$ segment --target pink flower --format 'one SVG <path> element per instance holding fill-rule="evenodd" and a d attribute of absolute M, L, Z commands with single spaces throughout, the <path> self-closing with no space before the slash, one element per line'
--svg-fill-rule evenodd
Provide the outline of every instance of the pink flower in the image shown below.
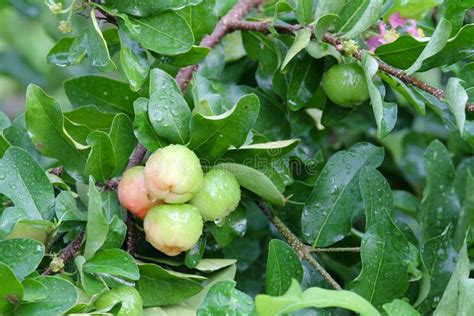
<path fill-rule="evenodd" d="M 384 38 L 377 36 L 371 36 L 367 42 L 367 44 L 368 48 L 372 51 L 375 51 L 376 48 L 381 45 L 385 44 L 385 42 Z"/>
<path fill-rule="evenodd" d="M 407 21 L 409 25 L 407 28 L 407 32 L 412 35 L 416 37 L 419 37 L 420 35 L 418 30 L 416 26 L 416 21 L 413 19 L 412 19 L 407 20 Z"/>
<path fill-rule="evenodd" d="M 389 23 L 393 29 L 397 28 L 398 27 L 402 27 L 405 25 L 406 21 L 407 20 L 401 17 L 399 12 L 394 12 L 389 18 Z"/>
<path fill-rule="evenodd" d="M 385 34 L 386 28 L 386 24 L 384 22 L 380 22 L 379 25 L 379 32 L 380 36 L 383 36 Z"/>

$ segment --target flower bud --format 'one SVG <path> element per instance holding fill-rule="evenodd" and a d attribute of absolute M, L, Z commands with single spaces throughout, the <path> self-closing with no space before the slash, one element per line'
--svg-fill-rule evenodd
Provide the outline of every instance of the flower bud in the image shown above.
<path fill-rule="evenodd" d="M 201 236 L 203 227 L 203 220 L 197 208 L 189 204 L 173 205 L 169 204 L 156 206 L 151 209 L 145 218 L 144 223 L 144 227 L 147 241 L 151 243 L 155 248 L 169 256 L 175 256 L 184 251 L 191 249 Z"/>
<path fill-rule="evenodd" d="M 181 145 L 169 145 L 153 153 L 148 160 L 145 167 L 145 182 L 148 190 L 151 195 L 158 199 L 164 200 L 165 203 L 180 204 L 188 201 L 198 192 L 202 185 L 203 173 L 199 160 L 195 153 L 186 147 Z"/>
<path fill-rule="evenodd" d="M 144 167 L 140 166 L 136 166 L 129 169 L 125 172 L 118 186 L 118 198 L 122 206 L 128 210 L 137 217 L 143 220 L 145 217 L 149 209 L 154 206 L 162 203 L 162 201 L 150 199 L 145 183 L 144 172 Z"/>
<path fill-rule="evenodd" d="M 228 171 L 216 169 L 212 169 L 204 176 L 203 185 L 201 189 L 193 198 L 190 203 L 198 208 L 204 220 L 208 220 L 211 221 L 223 218 L 236 209 L 239 203 L 241 196 L 240 186 L 234 175 Z"/>

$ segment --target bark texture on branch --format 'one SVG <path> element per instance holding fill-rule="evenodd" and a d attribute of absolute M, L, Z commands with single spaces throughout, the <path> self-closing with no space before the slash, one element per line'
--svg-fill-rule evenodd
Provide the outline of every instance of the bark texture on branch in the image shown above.
<path fill-rule="evenodd" d="M 84 230 L 81 230 L 73 241 L 69 243 L 66 247 L 59 252 L 58 257 L 58 258 L 62 260 L 65 265 L 69 260 L 70 260 L 76 256 L 80 249 L 82 242 L 84 238 L 85 232 Z M 50 275 L 55 273 L 50 266 L 41 274 L 44 275 Z"/>

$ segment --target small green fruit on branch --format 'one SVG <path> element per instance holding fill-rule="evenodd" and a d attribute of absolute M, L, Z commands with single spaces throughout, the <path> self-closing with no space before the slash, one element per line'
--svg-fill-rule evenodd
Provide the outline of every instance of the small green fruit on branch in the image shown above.
<path fill-rule="evenodd" d="M 203 224 L 203 220 L 197 208 L 192 205 L 186 204 L 178 205 L 174 204 L 156 206 L 149 211 L 144 221 L 144 228 L 146 235 L 146 239 L 157 249 L 169 256 L 175 256 L 184 251 L 191 249 L 198 240 L 202 234 Z"/>

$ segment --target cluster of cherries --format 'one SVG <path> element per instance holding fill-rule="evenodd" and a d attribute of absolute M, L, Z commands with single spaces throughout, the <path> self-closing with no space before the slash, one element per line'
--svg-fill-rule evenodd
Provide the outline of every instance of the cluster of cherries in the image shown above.
<path fill-rule="evenodd" d="M 192 248 L 199 239 L 202 233 L 204 221 L 220 221 L 238 207 L 241 196 L 239 183 L 233 174 L 224 170 L 212 169 L 204 175 L 199 159 L 194 152 L 182 145 L 169 145 L 154 152 L 149 158 L 145 166 L 138 166 L 131 168 L 125 172 L 118 186 L 118 195 L 121 205 L 127 209 L 138 218 L 142 219 L 147 241 L 151 243 L 155 248 L 169 256 L 175 256 Z"/>

